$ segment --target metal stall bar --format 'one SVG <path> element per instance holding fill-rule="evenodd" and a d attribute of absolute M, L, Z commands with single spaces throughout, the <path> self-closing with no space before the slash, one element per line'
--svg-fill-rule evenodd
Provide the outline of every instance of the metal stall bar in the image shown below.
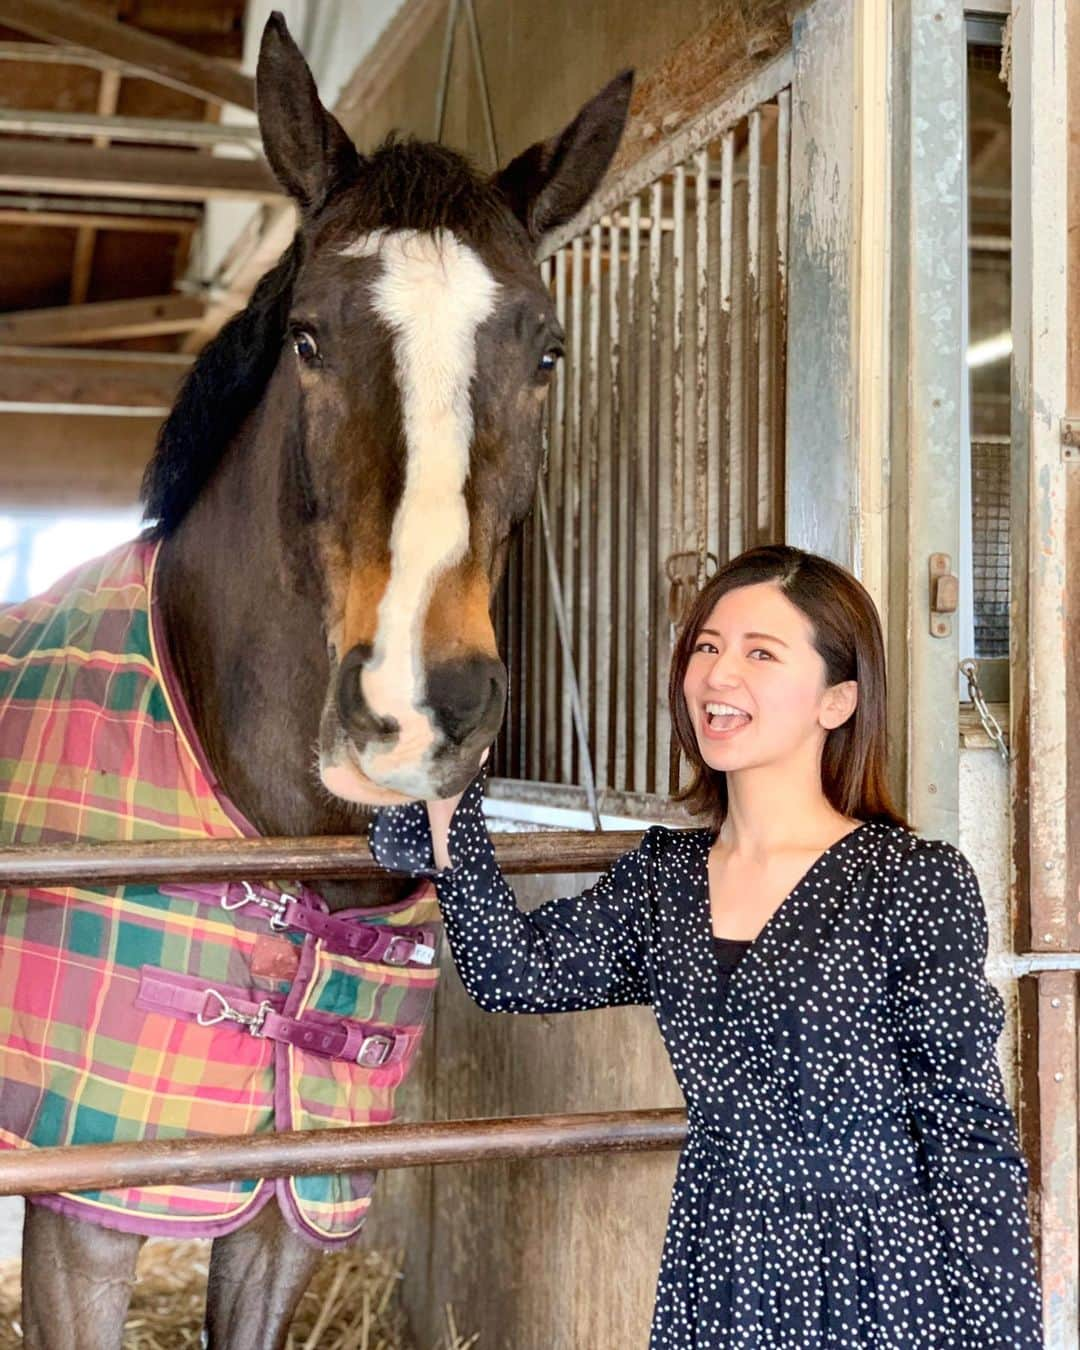
<path fill-rule="evenodd" d="M 659 179 L 650 190 L 648 325 L 649 342 L 647 356 L 648 380 L 648 495 L 645 501 L 657 515 L 661 511 L 660 456 L 660 378 L 661 370 L 660 331 L 662 256 L 663 183 Z M 659 668 L 659 540 L 655 520 L 650 520 L 648 540 L 646 690 L 646 731 L 645 790 L 654 794 L 658 789 L 657 761 L 658 749 L 657 687 Z"/>
<path fill-rule="evenodd" d="M 686 293 L 685 280 L 686 252 L 686 202 L 687 176 L 685 164 L 676 166 L 673 184 L 671 378 L 671 514 L 668 535 L 668 553 L 681 553 L 686 549 L 687 533 L 686 491 L 685 378 Z M 668 727 L 667 792 L 676 793 L 679 783 L 679 753 L 677 739 Z M 660 630 L 665 636 L 665 670 L 669 664 L 673 645 L 674 627 L 679 615 L 668 613 L 668 621 Z M 659 702 L 666 690 L 662 681 L 655 694 Z"/>
<path fill-rule="evenodd" d="M 564 462 L 564 528 L 563 579 L 566 608 L 568 612 L 571 649 L 576 659 L 581 650 L 581 527 L 582 389 L 584 356 L 583 341 L 584 240 L 580 235 L 571 243 L 571 310 L 569 392 L 567 450 Z M 579 781 L 579 745 L 570 725 L 564 747 L 565 781 L 572 784 Z M 564 699 L 568 702 L 573 698 L 568 682 L 564 682 Z"/>
<path fill-rule="evenodd" d="M 605 765 L 599 746 L 598 702 L 600 679 L 598 660 L 599 580 L 599 537 L 601 526 L 600 501 L 600 344 L 602 281 L 602 244 L 600 223 L 591 226 L 589 243 L 588 316 L 588 373 L 586 417 L 587 457 L 583 454 L 584 485 L 583 530 L 583 622 L 587 632 L 581 646 L 574 649 L 580 653 L 579 676 L 585 695 L 588 743 L 592 749 L 595 767 Z M 604 634 L 604 647 L 611 641 L 610 631 Z"/>
<path fill-rule="evenodd" d="M 567 473 L 566 407 L 567 379 L 565 359 L 557 371 L 554 393 L 555 410 L 553 421 L 552 452 L 547 481 L 558 489 L 553 493 L 551 529 L 558 570 L 556 581 L 563 587 L 564 598 L 566 582 L 564 570 L 565 538 L 562 523 L 565 512 Z M 555 676 L 553 692 L 556 698 L 556 716 L 552 719 L 555 731 L 553 759 L 549 761 L 548 776 L 553 782 L 570 782 L 567 759 L 572 731 L 571 711 L 565 692 L 564 655 L 562 645 L 557 639 L 556 619 L 552 612 L 548 631 L 553 640 L 546 650 L 555 652 Z M 565 249 L 561 249 L 554 255 L 556 315 L 563 332 L 567 334 L 567 257 Z"/>
<path fill-rule="evenodd" d="M 618 1112 L 499 1118 L 287 1132 L 212 1138 L 190 1138 L 21 1150 L 0 1155 L 0 1195 L 30 1195 L 180 1183 L 191 1184 L 247 1179 L 321 1175 L 485 1161 L 673 1150 L 682 1146 L 686 1136 L 686 1114 L 677 1108 Z"/>
<path fill-rule="evenodd" d="M 641 199 L 635 194 L 630 204 L 627 279 L 626 388 L 627 434 L 626 506 L 627 520 L 627 625 L 626 660 L 624 681 L 626 698 L 624 786 L 633 792 L 638 786 L 643 758 L 638 755 L 639 723 L 637 687 L 639 625 L 637 620 L 639 600 L 638 575 L 641 551 L 638 545 L 638 506 L 642 459 L 640 440 L 640 400 L 641 396 L 640 365 L 641 336 L 640 309 Z"/>
<path fill-rule="evenodd" d="M 629 684 L 630 662 L 622 660 L 630 645 L 629 630 L 634 617 L 630 607 L 623 613 L 620 599 L 627 591 L 629 573 L 624 560 L 622 524 L 627 498 L 624 468 L 629 460 L 622 447 L 621 291 L 622 229 L 616 216 L 609 228 L 609 299 L 608 322 L 610 504 L 610 591 L 609 686 L 607 702 L 607 761 L 606 786 L 613 787 L 622 780 L 625 772 L 619 757 L 619 738 L 626 688 Z"/>
<path fill-rule="evenodd" d="M 707 147 L 695 156 L 695 318 L 696 322 L 694 404 L 695 451 L 695 546 L 697 554 L 696 584 L 700 590 L 706 580 L 710 537 L 710 516 L 718 514 L 715 508 L 710 512 L 709 411 L 716 392 L 709 384 L 710 289 L 709 274 L 711 236 L 710 187 L 711 165 Z"/>
<path fill-rule="evenodd" d="M 761 542 L 759 497 L 763 443 L 760 408 L 761 280 L 761 112 L 755 108 L 749 119 L 747 204 L 746 305 L 747 336 L 743 368 L 745 405 L 746 453 L 743 507 L 746 546 L 751 547 Z"/>
<path fill-rule="evenodd" d="M 388 873 L 371 858 L 366 839 L 354 836 L 323 836 L 306 838 L 264 838 L 116 844 L 51 845 L 47 848 L 17 846 L 0 849 L 0 888 L 208 881 L 221 883 L 253 878 L 313 881 L 332 878 L 385 879 Z M 614 831 L 596 835 L 583 831 L 546 831 L 537 833 L 494 833 L 493 840 L 498 865 L 508 876 L 602 870 L 640 842 L 641 831 Z"/>
<path fill-rule="evenodd" d="M 734 132 L 729 132 L 723 137 L 721 167 L 719 321 L 719 385 L 726 392 L 732 389 L 734 382 L 734 214 L 735 143 Z M 721 399 L 719 443 L 721 482 L 717 557 L 723 561 L 743 550 L 742 516 L 740 507 L 742 490 L 742 469 L 745 453 L 744 440 L 733 433 L 731 397 Z"/>
<path fill-rule="evenodd" d="M 775 272 L 773 306 L 773 335 L 771 369 L 773 496 L 772 539 L 784 540 L 786 513 L 785 456 L 786 384 L 787 358 L 787 285 L 790 173 L 790 122 L 791 100 L 790 90 L 782 90 L 778 97 L 775 221 Z"/>

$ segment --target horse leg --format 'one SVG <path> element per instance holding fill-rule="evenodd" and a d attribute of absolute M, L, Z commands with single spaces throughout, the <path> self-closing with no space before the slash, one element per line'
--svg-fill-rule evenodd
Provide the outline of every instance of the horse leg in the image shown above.
<path fill-rule="evenodd" d="M 321 1259 L 321 1253 L 289 1230 L 276 1202 L 268 1203 L 249 1224 L 213 1242 L 209 1270 L 204 1344 L 211 1350 L 279 1350 L 284 1344 L 295 1309 Z"/>
<path fill-rule="evenodd" d="M 28 1350 L 119 1350 L 135 1276 L 136 1262 L 144 1237 L 122 1233 L 59 1214 L 46 1207 L 27 1202 L 24 1222 L 22 1252 L 22 1319 L 24 1342 Z"/>

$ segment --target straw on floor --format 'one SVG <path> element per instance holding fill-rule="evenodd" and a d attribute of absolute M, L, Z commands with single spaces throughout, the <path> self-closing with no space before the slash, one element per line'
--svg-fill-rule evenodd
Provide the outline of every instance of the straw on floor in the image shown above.
<path fill-rule="evenodd" d="M 289 1350 L 417 1350 L 407 1331 L 407 1324 L 399 1295 L 401 1276 L 400 1260 L 383 1253 L 358 1249 L 326 1256 L 304 1296 L 290 1331 Z M 173 1242 L 155 1239 L 142 1249 L 123 1344 L 125 1350 L 197 1350 L 200 1344 L 209 1244 L 198 1241 Z M 0 1350 L 15 1350 L 23 1344 L 19 1322 L 20 1262 L 16 1260 L 0 1263 Z M 445 1332 L 436 1350 L 477 1350 L 477 1337 L 463 1338 L 457 1329 L 451 1306 L 445 1309 Z"/>

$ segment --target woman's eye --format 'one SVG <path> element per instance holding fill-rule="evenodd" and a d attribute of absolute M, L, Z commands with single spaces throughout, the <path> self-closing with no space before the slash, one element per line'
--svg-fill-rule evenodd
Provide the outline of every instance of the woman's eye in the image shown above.
<path fill-rule="evenodd" d="M 764 649 L 755 649 L 749 654 L 754 655 L 760 652 L 763 655 L 767 657 L 771 660 L 773 659 L 772 653 L 769 652 Z"/>
<path fill-rule="evenodd" d="M 319 360 L 319 349 L 315 338 L 311 332 L 303 328 L 293 329 L 292 338 L 294 350 L 299 358 L 307 364 L 311 364 Z"/>
<path fill-rule="evenodd" d="M 542 356 L 539 363 L 539 371 L 544 374 L 551 374 L 556 368 L 558 363 L 563 353 L 557 348 L 552 347 L 546 350 Z"/>
<path fill-rule="evenodd" d="M 708 642 L 700 642 L 695 645 L 694 650 L 696 652 L 704 652 L 712 654 L 717 651 L 716 647 L 712 644 Z"/>

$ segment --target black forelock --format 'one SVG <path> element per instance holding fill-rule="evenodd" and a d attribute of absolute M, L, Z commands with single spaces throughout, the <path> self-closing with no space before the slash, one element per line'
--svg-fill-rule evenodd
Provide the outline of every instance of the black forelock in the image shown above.
<path fill-rule="evenodd" d="M 528 245 L 523 231 L 519 231 L 505 200 L 486 175 L 479 172 L 465 156 L 444 146 L 393 133 L 365 160 L 357 183 L 342 195 L 341 210 L 349 210 L 354 230 L 415 230 L 421 233 L 447 229 L 475 242 L 500 239 Z"/>

